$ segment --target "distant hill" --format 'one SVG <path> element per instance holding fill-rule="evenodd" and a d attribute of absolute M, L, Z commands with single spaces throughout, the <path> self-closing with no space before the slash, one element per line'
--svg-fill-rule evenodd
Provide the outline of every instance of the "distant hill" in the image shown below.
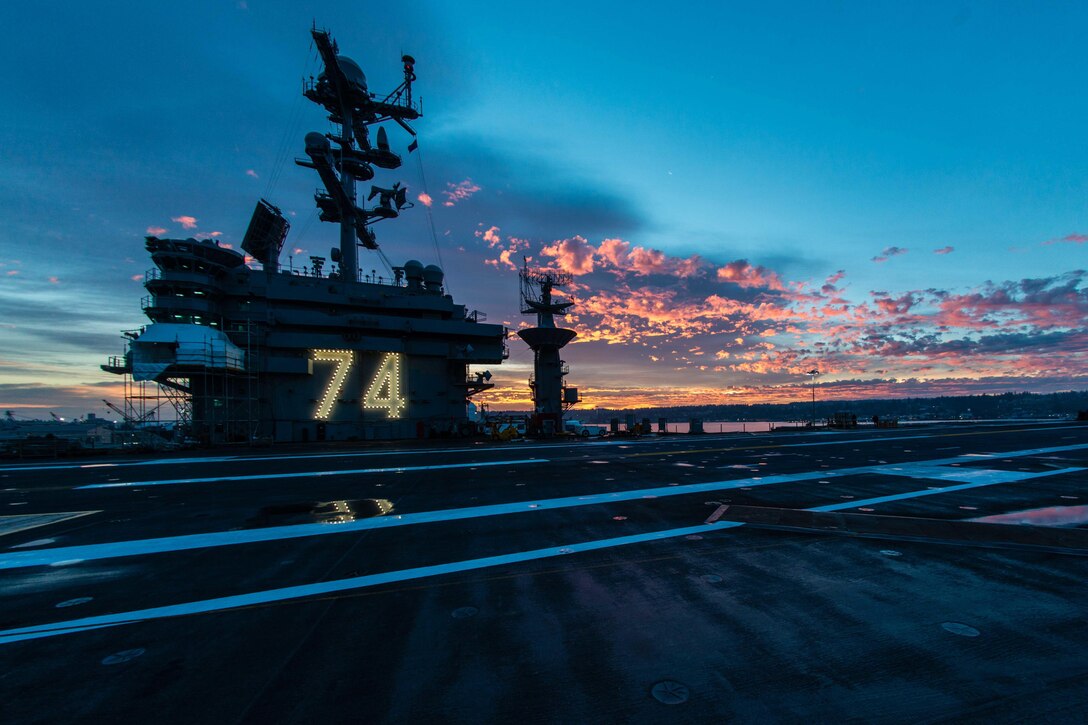
<path fill-rule="evenodd" d="M 816 419 L 823 419 L 836 412 L 850 412 L 863 421 L 875 415 L 882 417 L 895 417 L 906 420 L 980 419 L 1051 418 L 1075 418 L 1079 410 L 1088 410 L 1088 390 L 1046 394 L 1016 393 L 928 398 L 879 399 L 822 401 L 816 398 Z M 814 409 L 810 400 L 784 404 L 718 405 L 613 410 L 609 409 L 580 410 L 567 415 L 591 422 L 603 422 L 613 417 L 623 418 L 633 414 L 638 418 L 647 417 L 655 421 L 662 417 L 678 421 L 696 417 L 705 421 L 718 420 L 728 421 L 809 420 Z"/>

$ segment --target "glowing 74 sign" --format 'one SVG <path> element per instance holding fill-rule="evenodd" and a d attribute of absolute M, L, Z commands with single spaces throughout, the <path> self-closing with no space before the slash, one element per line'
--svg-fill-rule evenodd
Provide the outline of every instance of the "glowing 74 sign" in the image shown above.
<path fill-rule="evenodd" d="M 399 418 L 407 407 L 407 401 L 403 394 L 402 375 L 402 355 L 397 353 L 385 353 L 373 377 L 367 385 L 361 407 L 368 410 L 386 410 L 389 418 Z M 335 362 L 336 366 L 315 412 L 315 419 L 328 420 L 331 416 L 334 403 L 338 400 L 355 360 L 355 352 L 350 350 L 330 350 L 322 349 L 313 351 L 313 361 L 318 362 Z"/>

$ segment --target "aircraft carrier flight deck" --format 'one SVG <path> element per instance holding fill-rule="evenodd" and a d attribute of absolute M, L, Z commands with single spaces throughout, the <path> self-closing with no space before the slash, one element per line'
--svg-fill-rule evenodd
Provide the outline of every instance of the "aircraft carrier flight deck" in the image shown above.
<path fill-rule="evenodd" d="M 1088 718 L 1088 424 L 1064 423 L 956 424 L 877 430 L 494 443 L 365 444 L 186 455 L 0 464 L 0 701 L 6 722 L 718 722 L 1082 721 Z"/>

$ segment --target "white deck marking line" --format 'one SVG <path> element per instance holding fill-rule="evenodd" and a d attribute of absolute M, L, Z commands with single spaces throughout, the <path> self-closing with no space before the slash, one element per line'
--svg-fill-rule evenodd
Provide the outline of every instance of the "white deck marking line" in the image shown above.
<path fill-rule="evenodd" d="M 845 469 L 841 471 L 820 471 L 675 486 L 666 486 L 617 492 L 526 501 L 376 517 L 338 524 L 305 524 L 116 542 L 40 549 L 0 554 L 0 570 L 47 565 L 59 560 L 81 559 L 85 561 L 307 537 L 519 513 L 539 512 L 567 508 L 724 490 L 851 475 L 868 469 Z"/>
<path fill-rule="evenodd" d="M 194 465 L 214 463 L 238 463 L 319 459 L 373 457 L 421 454 L 494 453 L 516 453 L 527 450 L 552 450 L 593 446 L 645 445 L 652 444 L 691 444 L 691 440 L 681 438 L 613 439 L 599 441 L 581 441 L 565 446 L 561 444 L 529 445 L 513 444 L 508 447 L 465 447 L 441 449 L 398 449 L 373 451 L 309 454 L 283 454 L 268 456 L 226 456 L 105 462 L 90 464 L 47 464 L 28 466 L 0 466 L 0 471 L 13 472 L 107 468 L 125 468 L 162 465 Z M 782 444 L 775 447 L 787 448 L 856 443 L 867 443 L 947 437 L 949 433 L 935 433 L 927 435 L 889 435 L 863 439 L 833 440 L 794 444 Z M 1032 430 L 1060 430 L 1082 428 L 1084 426 L 1069 426 L 1038 422 Z M 706 434 L 701 440 L 710 441 L 727 437 L 732 440 L 733 433 L 720 434 Z M 742 440 L 747 442 L 755 439 L 774 436 L 774 432 L 762 432 L 757 434 L 750 434 Z M 841 433 L 822 433 L 818 435 L 837 436 Z M 737 448 L 746 447 L 738 444 Z"/>
<path fill-rule="evenodd" d="M 210 613 L 319 595 L 324 595 L 381 585 L 485 568 L 663 539 L 742 527 L 743 522 L 719 521 L 713 523 L 535 550 L 361 576 L 327 582 L 307 584 L 185 603 L 0 631 L 0 644 L 4 644 L 173 617 Z M 1007 482 L 995 480 L 990 482 L 981 481 L 934 490 L 929 489 L 868 500 L 807 509 L 811 511 L 830 511 L 868 503 L 902 499 Z M 1029 479 L 1059 472 L 1044 472 L 1037 474 L 1027 474 Z M 1086 469 L 1067 469 L 1067 471 L 1078 471 Z"/>
<path fill-rule="evenodd" d="M 127 468 L 143 466 L 219 463 L 238 463 L 346 458 L 360 458 L 424 454 L 495 453 L 517 453 L 528 450 L 555 450 L 574 447 L 661 444 L 673 444 L 689 442 L 682 439 L 610 439 L 601 441 L 580 441 L 576 443 L 532 445 L 513 444 L 502 447 L 466 447 L 439 449 L 423 448 L 312 454 L 283 454 L 268 456 L 219 456 L 108 462 L 89 464 L 48 464 L 25 466 L 0 467 L 0 471 L 8 472 L 56 470 L 87 470 L 103 468 Z M 719 434 L 707 435 L 711 439 L 719 438 Z M 770 434 L 764 433 L 760 437 Z"/>
<path fill-rule="evenodd" d="M 833 440 L 825 440 L 814 442 L 775 445 L 769 446 L 739 445 L 728 448 L 706 448 L 671 451 L 669 455 L 708 453 L 741 450 L 748 448 L 793 448 L 870 443 L 880 442 L 885 443 L 890 442 L 975 435 L 977 433 L 949 433 L 945 432 L 926 435 L 899 435 L 859 439 Z M 1062 426 L 1054 428 L 1049 428 L 1045 430 L 1051 430 L 1071 428 L 1083 429 L 1083 426 Z M 1017 429 L 1013 431 L 998 431 L 995 433 L 1020 432 L 1024 430 L 1042 430 L 1038 429 Z M 641 457 L 666 454 L 651 453 L 633 454 Z M 996 452 L 992 455 L 1012 455 L 1012 453 Z M 820 435 L 838 435 L 822 433 Z"/>
<path fill-rule="evenodd" d="M 1013 473 L 1016 477 L 995 476 L 961 484 L 877 497 L 809 508 L 805 510 L 816 512 L 830 512 L 926 496 L 972 489 L 977 488 L 1044 477 L 1054 475 L 1084 471 L 1088 469 L 1082 468 L 1068 468 L 1058 470 L 1030 473 L 996 471 L 992 473 Z"/>
<path fill-rule="evenodd" d="M 722 504 L 703 522 L 706 524 L 710 524 L 719 520 L 729 508 L 729 504 Z"/>
<path fill-rule="evenodd" d="M 173 617 L 215 612 L 319 595 L 325 595 L 375 586 L 548 558 L 645 542 L 735 528 L 742 525 L 734 522 L 720 522 L 579 543 L 434 565 L 275 589 L 133 611 L 84 618 L 0 631 L 0 644 L 4 644 L 108 627 Z"/>
<path fill-rule="evenodd" d="M 0 570 L 44 565 L 71 559 L 94 560 L 142 555 L 344 533 L 356 531 L 529 512 L 626 501 L 651 497 L 663 497 L 847 476 L 865 473 L 894 473 L 888 470 L 894 466 L 866 466 L 857 468 L 815 471 L 758 478 L 748 478 L 617 492 L 432 511 L 371 518 L 339 524 L 305 524 L 246 530 L 217 532 L 64 547 L 45 548 L 31 551 L 0 554 Z M 1017 457 L 1063 451 L 1088 449 L 1088 443 L 1067 446 L 1002 453 L 1003 457 Z M 963 462 L 977 459 L 958 457 L 921 462 L 917 465 L 930 465 L 942 462 Z M 851 506 L 864 505 L 851 500 Z"/>
<path fill-rule="evenodd" d="M 319 595 L 323 595 L 441 575 L 548 558 L 686 535 L 725 530 L 745 526 L 741 522 L 719 521 L 713 523 L 535 550 L 361 576 L 327 582 L 321 582 L 185 603 L 0 631 L 0 644 L 4 644 L 173 617 L 210 613 Z M 1007 481 L 1003 480 L 981 481 L 936 489 L 928 489 L 901 494 L 807 509 L 811 511 L 831 511 L 863 505 L 993 485 Z M 1065 472 L 1086 470 L 1078 468 L 1028 475 L 1024 478 L 1033 478 Z"/>
<path fill-rule="evenodd" d="M 22 641 L 159 619 L 220 611 L 274 602 L 345 591 L 373 586 L 546 558 L 680 536 L 741 527 L 741 522 L 720 521 L 713 523 L 555 547 L 362 576 L 328 582 L 321 582 L 185 603 L 0 631 L 0 644 Z M 996 484 L 997 480 L 989 482 L 982 481 L 938 489 L 929 489 L 870 500 L 875 502 L 881 499 L 894 500 Z M 808 509 L 812 511 L 825 511 L 861 505 L 868 501 L 853 501 L 849 503 Z M 1028 475 L 1036 477 L 1061 473 L 1056 471 Z M 1066 469 L 1077 472 L 1086 469 Z M 1016 453 L 1005 453 L 1008 458 Z"/>
<path fill-rule="evenodd" d="M 91 510 L 87 511 L 59 512 L 32 514 L 10 515 L 0 516 L 0 536 L 16 533 L 73 519 L 101 512 L 98 510 Z"/>
<path fill-rule="evenodd" d="M 526 459 L 417 466 L 405 466 L 382 468 L 335 470 L 270 474 L 257 474 L 234 476 L 140 481 L 93 484 L 78 486 L 75 490 L 140 487 L 149 486 L 221 482 L 294 478 L 321 477 L 344 475 L 422 471 L 481 467 L 508 466 L 550 462 L 549 459 L 535 459 Z"/>

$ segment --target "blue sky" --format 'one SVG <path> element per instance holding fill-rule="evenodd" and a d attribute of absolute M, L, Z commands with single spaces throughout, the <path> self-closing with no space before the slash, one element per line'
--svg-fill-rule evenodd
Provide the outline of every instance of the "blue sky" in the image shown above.
<path fill-rule="evenodd" d="M 1083 36 L 1088 7 L 1080 3 L 774 3 L 667 7 L 636 3 L 310 3 L 246 1 L 173 4 L 31 5 L 0 10 L 0 58 L 8 70 L 0 145 L 0 408 L 40 406 L 76 412 L 115 392 L 96 365 L 122 348 L 117 330 L 140 326 L 145 230 L 161 227 L 168 235 L 213 234 L 224 243 L 239 243 L 255 199 L 262 194 L 296 215 L 290 247 L 325 254 L 337 230 L 309 220 L 315 179 L 291 163 L 307 131 L 325 129 L 322 113 L 299 97 L 299 78 L 317 70 L 307 32 L 313 19 L 332 30 L 344 52 L 360 61 L 376 91 L 397 85 L 401 52 L 415 54 L 425 115 L 418 123 L 424 171 L 450 286 L 457 300 L 516 327 L 516 276 L 497 255 L 552 264 L 576 272 L 581 307 L 570 323 L 584 334 L 566 353 L 578 382 L 604 406 L 701 398 L 789 400 L 801 369 L 825 369 L 828 394 L 902 394 L 1086 388 L 1088 188 Z M 436 258 L 422 205 L 378 234 L 391 260 Z M 497 377 L 509 404 L 524 398 L 527 355 L 519 350 Z M 399 173 L 415 192 L 424 190 L 414 156 Z M 408 142 L 394 127 L 394 146 Z"/>

